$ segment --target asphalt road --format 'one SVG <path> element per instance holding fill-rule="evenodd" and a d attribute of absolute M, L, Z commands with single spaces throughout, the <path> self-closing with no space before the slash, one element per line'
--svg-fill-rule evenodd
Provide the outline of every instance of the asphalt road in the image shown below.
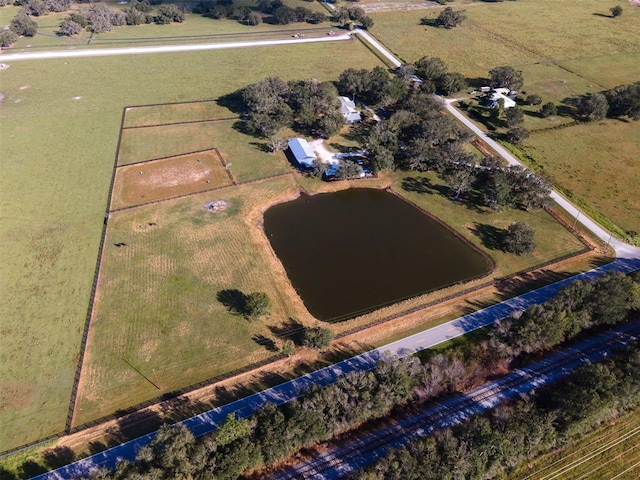
<path fill-rule="evenodd" d="M 633 340 L 640 338 L 640 321 L 623 326 L 580 343 L 494 381 L 489 382 L 467 393 L 456 395 L 444 401 L 429 405 L 424 410 L 406 417 L 391 425 L 367 432 L 348 442 L 333 442 L 325 446 L 325 451 L 311 459 L 283 469 L 268 477 L 268 480 L 284 480 L 295 479 L 334 480 L 373 464 L 391 449 L 405 445 L 412 439 L 428 435 L 435 430 L 459 424 L 496 406 L 507 399 L 512 399 L 558 380 L 588 362 L 595 362 L 607 357 L 612 351 L 623 347 Z"/>
<path fill-rule="evenodd" d="M 370 370 L 379 359 L 387 355 L 407 356 L 490 324 L 514 311 L 526 309 L 530 305 L 548 300 L 564 285 L 577 279 L 591 279 L 610 271 L 630 272 L 640 269 L 640 248 L 632 247 L 618 241 L 554 190 L 552 197 L 596 235 L 615 249 L 618 258 L 612 263 L 497 304 L 412 336 L 312 373 L 191 418 L 182 422 L 193 431 L 196 437 L 214 431 L 229 413 L 235 412 L 238 418 L 248 417 L 268 402 L 282 404 L 300 396 L 301 392 L 313 384 L 324 386 L 331 384 L 340 376 L 355 370 Z M 51 472 L 33 478 L 40 479 L 65 479 L 87 475 L 92 470 L 100 467 L 113 468 L 121 460 L 133 460 L 141 447 L 149 443 L 154 436 L 154 432 Z M 517 160 L 469 121 L 447 101 L 447 109 L 512 164 L 520 164 Z M 322 39 L 303 39 L 272 41 L 238 42 L 236 48 L 263 45 L 273 42 L 303 43 L 307 41 L 333 41 L 346 38 L 336 36 Z M 367 32 L 357 29 L 356 33 L 361 35 L 395 65 L 402 64 Z M 191 46 L 143 47 L 136 49 L 110 49 L 120 52 L 115 54 L 133 54 L 132 50 L 144 50 L 138 53 L 152 53 L 147 49 L 162 48 L 168 49 L 190 47 L 197 49 L 202 45 Z M 53 55 L 66 52 L 48 52 Z M 2 56 L 3 62 L 8 56 Z M 46 52 L 30 55 L 40 55 Z"/>

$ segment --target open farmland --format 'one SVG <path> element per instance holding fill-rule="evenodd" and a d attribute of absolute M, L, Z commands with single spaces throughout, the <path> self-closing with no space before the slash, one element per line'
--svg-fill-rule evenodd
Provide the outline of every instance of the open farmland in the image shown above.
<path fill-rule="evenodd" d="M 521 149 L 543 167 L 544 171 L 595 209 L 603 213 L 620 227 L 627 231 L 631 230 L 640 231 L 640 197 L 637 193 L 640 182 L 640 169 L 638 163 L 640 156 L 640 127 L 637 122 L 626 122 L 615 120 L 606 120 L 596 123 L 586 123 L 562 129 L 535 132 Z"/>
<path fill-rule="evenodd" d="M 0 251 L 2 270 L 0 277 L 2 332 L 0 387 L 0 446 L 7 449 L 62 431 L 65 425 L 83 326 L 87 312 L 123 112 L 126 106 L 221 97 L 269 75 L 279 75 L 287 79 L 314 77 L 321 80 L 334 79 L 345 69 L 355 64 L 368 69 L 380 63 L 359 41 L 238 50 L 231 56 L 226 51 L 16 62 L 0 73 L 4 99 L 0 110 L 2 155 L 0 166 L 0 233 L 3 247 Z M 259 167 L 269 172 L 269 164 L 262 162 Z M 246 176 L 252 175 L 252 166 L 246 169 Z M 235 115 L 228 110 L 223 117 Z M 237 75 L 241 64 L 243 75 Z"/>

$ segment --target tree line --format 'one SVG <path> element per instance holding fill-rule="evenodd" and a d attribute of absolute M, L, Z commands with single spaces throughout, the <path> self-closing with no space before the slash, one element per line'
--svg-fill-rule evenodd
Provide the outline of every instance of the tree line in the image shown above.
<path fill-rule="evenodd" d="M 377 463 L 351 476 L 352 479 L 369 480 L 396 478 L 406 480 L 437 480 L 453 478 L 503 478 L 516 467 L 542 453 L 564 446 L 580 435 L 596 427 L 605 420 L 635 408 L 640 404 L 640 342 L 636 341 L 624 350 L 604 362 L 585 365 L 567 378 L 539 390 L 530 397 L 513 401 L 479 417 L 475 417 L 459 426 L 437 431 L 431 436 L 411 441 L 407 446 L 393 450 Z"/>
<path fill-rule="evenodd" d="M 196 440 L 183 426 L 163 427 L 150 445 L 141 449 L 135 462 L 120 464 L 115 472 L 98 471 L 89 478 L 119 479 L 235 479 L 245 472 L 274 462 L 300 449 L 333 437 L 373 419 L 385 417 L 395 408 L 415 402 L 422 402 L 467 389 L 484 381 L 494 372 L 522 362 L 525 356 L 545 351 L 592 328 L 624 322 L 632 311 L 640 307 L 640 275 L 628 276 L 618 273 L 608 273 L 592 282 L 573 282 L 559 292 L 555 298 L 502 321 L 492 329 L 487 340 L 433 354 L 422 363 L 417 357 L 382 359 L 371 372 L 351 372 L 324 389 L 312 387 L 299 399 L 281 406 L 268 404 L 248 419 L 227 418 L 215 433 Z M 453 472 L 464 472 L 465 478 L 475 478 L 475 474 L 498 476 L 521 460 L 553 445 L 560 434 L 572 431 L 588 416 L 597 418 L 596 410 L 611 400 L 628 406 L 637 401 L 640 386 L 640 353 L 637 344 L 624 360 L 595 367 L 580 376 L 573 377 L 570 386 L 561 390 L 555 386 L 540 396 L 539 406 L 530 402 L 500 407 L 488 416 L 474 419 L 468 425 L 442 431 L 390 454 L 389 460 L 362 474 L 362 478 L 452 478 Z M 424 468 L 429 469 L 436 476 L 426 476 Z M 416 459 L 405 462 L 397 461 L 412 456 Z M 477 458 L 475 452 L 484 452 L 486 456 Z M 597 394 L 588 389 L 595 385 Z"/>

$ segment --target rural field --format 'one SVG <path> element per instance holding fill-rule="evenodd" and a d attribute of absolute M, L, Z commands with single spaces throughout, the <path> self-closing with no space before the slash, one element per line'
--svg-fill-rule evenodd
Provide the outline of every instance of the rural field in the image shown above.
<path fill-rule="evenodd" d="M 468 17 L 459 27 L 449 30 L 420 25 L 421 17 L 436 18 L 439 9 L 371 14 L 375 21 L 372 31 L 389 49 L 409 63 L 425 55 L 443 58 L 451 71 L 459 71 L 471 79 L 475 87 L 485 84 L 489 69 L 507 64 L 523 72 L 524 82 L 521 95 L 538 94 L 544 102 L 554 102 L 558 107 L 558 115 L 543 119 L 538 113 L 539 107 L 522 105 L 525 112 L 524 127 L 535 132 L 523 147 L 524 152 L 562 187 L 617 226 L 619 232 L 639 230 L 637 194 L 638 179 L 632 159 L 639 158 L 640 122 L 605 121 L 600 123 L 576 124 L 572 105 L 580 96 L 638 81 L 640 75 L 640 10 L 621 0 L 606 6 L 595 0 L 575 2 L 557 2 L 550 0 L 523 0 L 516 2 L 455 2 L 454 7 L 464 8 Z M 616 4 L 623 7 L 624 15 L 615 19 L 609 17 L 609 9 Z M 615 185 L 602 181 L 592 181 L 601 175 L 603 168 L 609 173 L 607 179 L 620 180 Z M 568 126 L 565 130 L 550 130 L 563 125 Z M 632 200 L 619 203 L 620 198 Z"/>
<path fill-rule="evenodd" d="M 109 223 L 85 367 L 80 385 L 75 424 L 83 424 L 183 387 L 225 374 L 272 356 L 282 342 L 279 330 L 287 330 L 286 325 L 313 325 L 313 319 L 309 316 L 267 243 L 261 228 L 261 214 L 269 205 L 296 197 L 301 186 L 307 192 L 324 192 L 349 187 L 345 182 L 329 184 L 302 177 L 287 176 L 219 190 L 112 214 Z M 471 282 L 475 286 L 585 249 L 580 242 L 543 211 L 527 212 L 509 210 L 501 213 L 450 201 L 451 195 L 435 175 L 410 175 L 400 172 L 352 185 L 391 186 L 396 192 L 440 218 L 497 261 L 497 266 L 489 277 Z M 135 141 L 123 135 L 121 147 L 131 159 L 154 158 L 168 154 L 178 154 L 177 146 L 191 149 L 208 139 L 221 138 L 221 149 L 225 150 L 226 136 L 217 136 L 205 127 L 209 122 L 189 123 L 183 118 L 183 123 L 163 125 L 163 134 L 149 138 L 145 132 L 159 127 L 127 128 L 122 133 L 146 136 Z M 263 291 L 276 300 L 273 313 L 267 320 L 251 323 L 230 312 L 217 297 L 217 293 L 236 288 L 245 293 Z M 528 223 L 537 231 L 537 249 L 530 254 L 515 257 L 500 250 L 487 236 L 486 231 L 499 231 L 518 219 Z M 361 317 L 330 326 L 337 335 L 458 292 L 471 285 L 456 285 L 444 290 L 401 302 Z M 286 164 L 284 154 L 264 154 L 264 159 L 247 150 L 246 157 L 231 155 L 226 158 L 236 171 L 236 158 L 246 171 L 254 163 L 269 165 L 272 174 L 280 173 Z M 177 157 L 130 166 L 144 174 L 132 176 L 137 180 L 149 175 L 145 169 L 161 162 L 179 162 Z M 222 213 L 205 212 L 204 203 L 222 199 L 230 206 Z M 344 134 L 328 140 L 329 145 L 339 150 L 353 146 Z M 144 107 L 145 115 L 133 123 L 156 117 L 152 107 Z M 157 109 L 183 111 L 182 106 L 161 106 Z M 148 153 L 149 145 L 162 144 L 161 150 Z M 189 141 L 158 141 L 175 137 L 188 137 Z M 114 193 L 121 188 L 116 175 Z M 227 122 L 210 123 L 218 129 Z M 124 125 L 132 124 L 125 116 Z"/>
<path fill-rule="evenodd" d="M 640 231 L 640 197 L 636 194 L 640 183 L 640 169 L 637 162 L 640 157 L 640 129 L 638 123 L 607 119 L 593 124 L 580 124 L 568 128 L 535 132 L 520 149 L 544 167 L 544 171 L 580 198 L 587 200 L 590 206 L 603 213 L 617 225 L 627 230 Z"/>
<path fill-rule="evenodd" d="M 164 164 L 156 163 L 156 186 L 176 168 L 174 162 L 189 151 L 217 149 L 238 183 L 291 171 L 283 154 L 266 154 L 266 141 L 243 134 L 228 96 L 239 88 L 266 77 L 336 79 L 345 68 L 371 68 L 382 63 L 358 41 L 319 44 L 192 53 L 14 62 L 0 74 L 2 161 L 0 165 L 0 290 L 3 294 L 0 360 L 0 450 L 10 449 L 64 430 L 89 302 L 113 172 L 118 164 L 114 205 L 129 206 L 145 187 L 132 163 L 164 157 L 176 157 Z M 260 212 L 273 202 L 295 196 L 300 186 L 311 192 L 342 188 L 303 178 L 284 176 L 115 213 L 109 221 L 91 333 L 74 424 L 81 424 L 182 387 L 227 373 L 274 355 L 272 343 L 281 344 L 274 331 L 285 321 L 313 324 L 260 233 Z M 405 60 L 412 61 L 426 54 L 443 57 L 451 69 L 479 78 L 495 65 L 511 64 L 530 71 L 532 86 L 555 99 L 634 75 L 640 32 L 631 28 L 640 17 L 629 10 L 592 50 L 576 40 L 579 22 L 570 22 L 567 31 L 568 53 L 563 58 L 543 42 L 544 24 L 539 8 L 558 8 L 554 1 L 523 1 L 468 6 L 469 23 L 455 31 L 427 31 L 418 25 L 421 12 L 376 13 L 373 33 Z M 398 172 L 368 183 L 388 187 L 437 216 L 494 258 L 497 265 L 492 278 L 499 278 L 584 249 L 583 245 L 543 211 L 493 213 L 452 201 L 438 178 L 427 174 L 408 175 Z M 200 17 L 182 25 L 144 26 L 132 34 L 125 28 L 103 36 L 127 44 L 129 38 L 162 35 L 195 35 L 216 24 L 222 33 L 241 33 L 250 28 L 231 21 L 218 22 Z M 253 324 L 229 312 L 216 296 L 227 289 L 267 292 L 273 301 L 273 316 Z M 536 231 L 537 251 L 515 258 L 495 248 L 484 232 L 501 229 L 517 219 L 528 222 Z M 439 298 L 432 293 L 332 327 L 339 334 Z M 587 62 L 589 53 L 597 55 L 602 69 L 613 70 L 607 58 L 616 59 L 622 71 L 601 73 Z M 590 0 L 581 7 L 562 5 L 568 16 L 603 8 Z M 211 214 L 202 207 L 211 200 L 227 200 L 228 210 Z M 514 26 L 520 22 L 534 22 L 530 39 Z M 34 37 L 34 46 L 50 47 L 51 37 Z M 612 20 L 593 15 L 586 24 L 592 27 Z M 54 17 L 43 17 L 42 24 L 54 31 Z M 564 15 L 550 16 L 555 31 Z M 464 286 L 454 286 L 438 296 L 459 292 Z M 497 32 L 508 17 L 513 25 Z M 126 108 L 134 106 L 169 103 L 158 107 Z M 612 162 L 620 158 L 615 149 L 609 154 Z M 317 3 L 297 2 L 313 8 L 323 8 Z M 607 121 L 599 135 L 610 135 Z M 585 142 L 598 152 L 603 145 Z M 638 125 L 629 124 L 632 139 Z M 157 200 L 173 193 L 157 192 Z M 583 126 L 596 139 L 590 124 Z M 222 174 L 215 185 L 227 182 Z M 124 125 L 119 152 L 117 142 Z"/>
<path fill-rule="evenodd" d="M 334 44 L 236 50 L 232 56 L 223 51 L 176 54 L 16 62 L 0 73 L 1 91 L 5 97 L 0 110 L 2 155 L 0 166 L 0 233 L 3 247 L 0 251 L 2 304 L 0 309 L 2 336 L 0 387 L 0 445 L 6 450 L 64 430 L 82 332 L 87 312 L 123 112 L 126 106 L 220 98 L 247 84 L 271 75 L 279 75 L 287 79 L 315 77 L 321 80 L 336 79 L 341 71 L 355 64 L 368 69 L 380 63 L 360 42 Z M 248 177 L 257 175 L 249 165 L 245 172 L 233 172 Z M 293 71 L 283 59 L 300 66 Z M 242 65 L 243 75 L 238 75 L 238 65 Z M 235 116 L 227 110 L 222 117 Z"/>

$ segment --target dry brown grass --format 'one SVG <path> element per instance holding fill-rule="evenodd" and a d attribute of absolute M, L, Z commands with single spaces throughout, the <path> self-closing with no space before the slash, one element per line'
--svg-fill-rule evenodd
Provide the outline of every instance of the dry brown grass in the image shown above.
<path fill-rule="evenodd" d="M 139 164 L 118 167 L 116 171 L 111 203 L 111 210 L 138 205 L 177 196 L 200 192 L 231 184 L 231 179 L 222 164 L 221 158 L 216 150 L 212 149 L 207 151 Z"/>

